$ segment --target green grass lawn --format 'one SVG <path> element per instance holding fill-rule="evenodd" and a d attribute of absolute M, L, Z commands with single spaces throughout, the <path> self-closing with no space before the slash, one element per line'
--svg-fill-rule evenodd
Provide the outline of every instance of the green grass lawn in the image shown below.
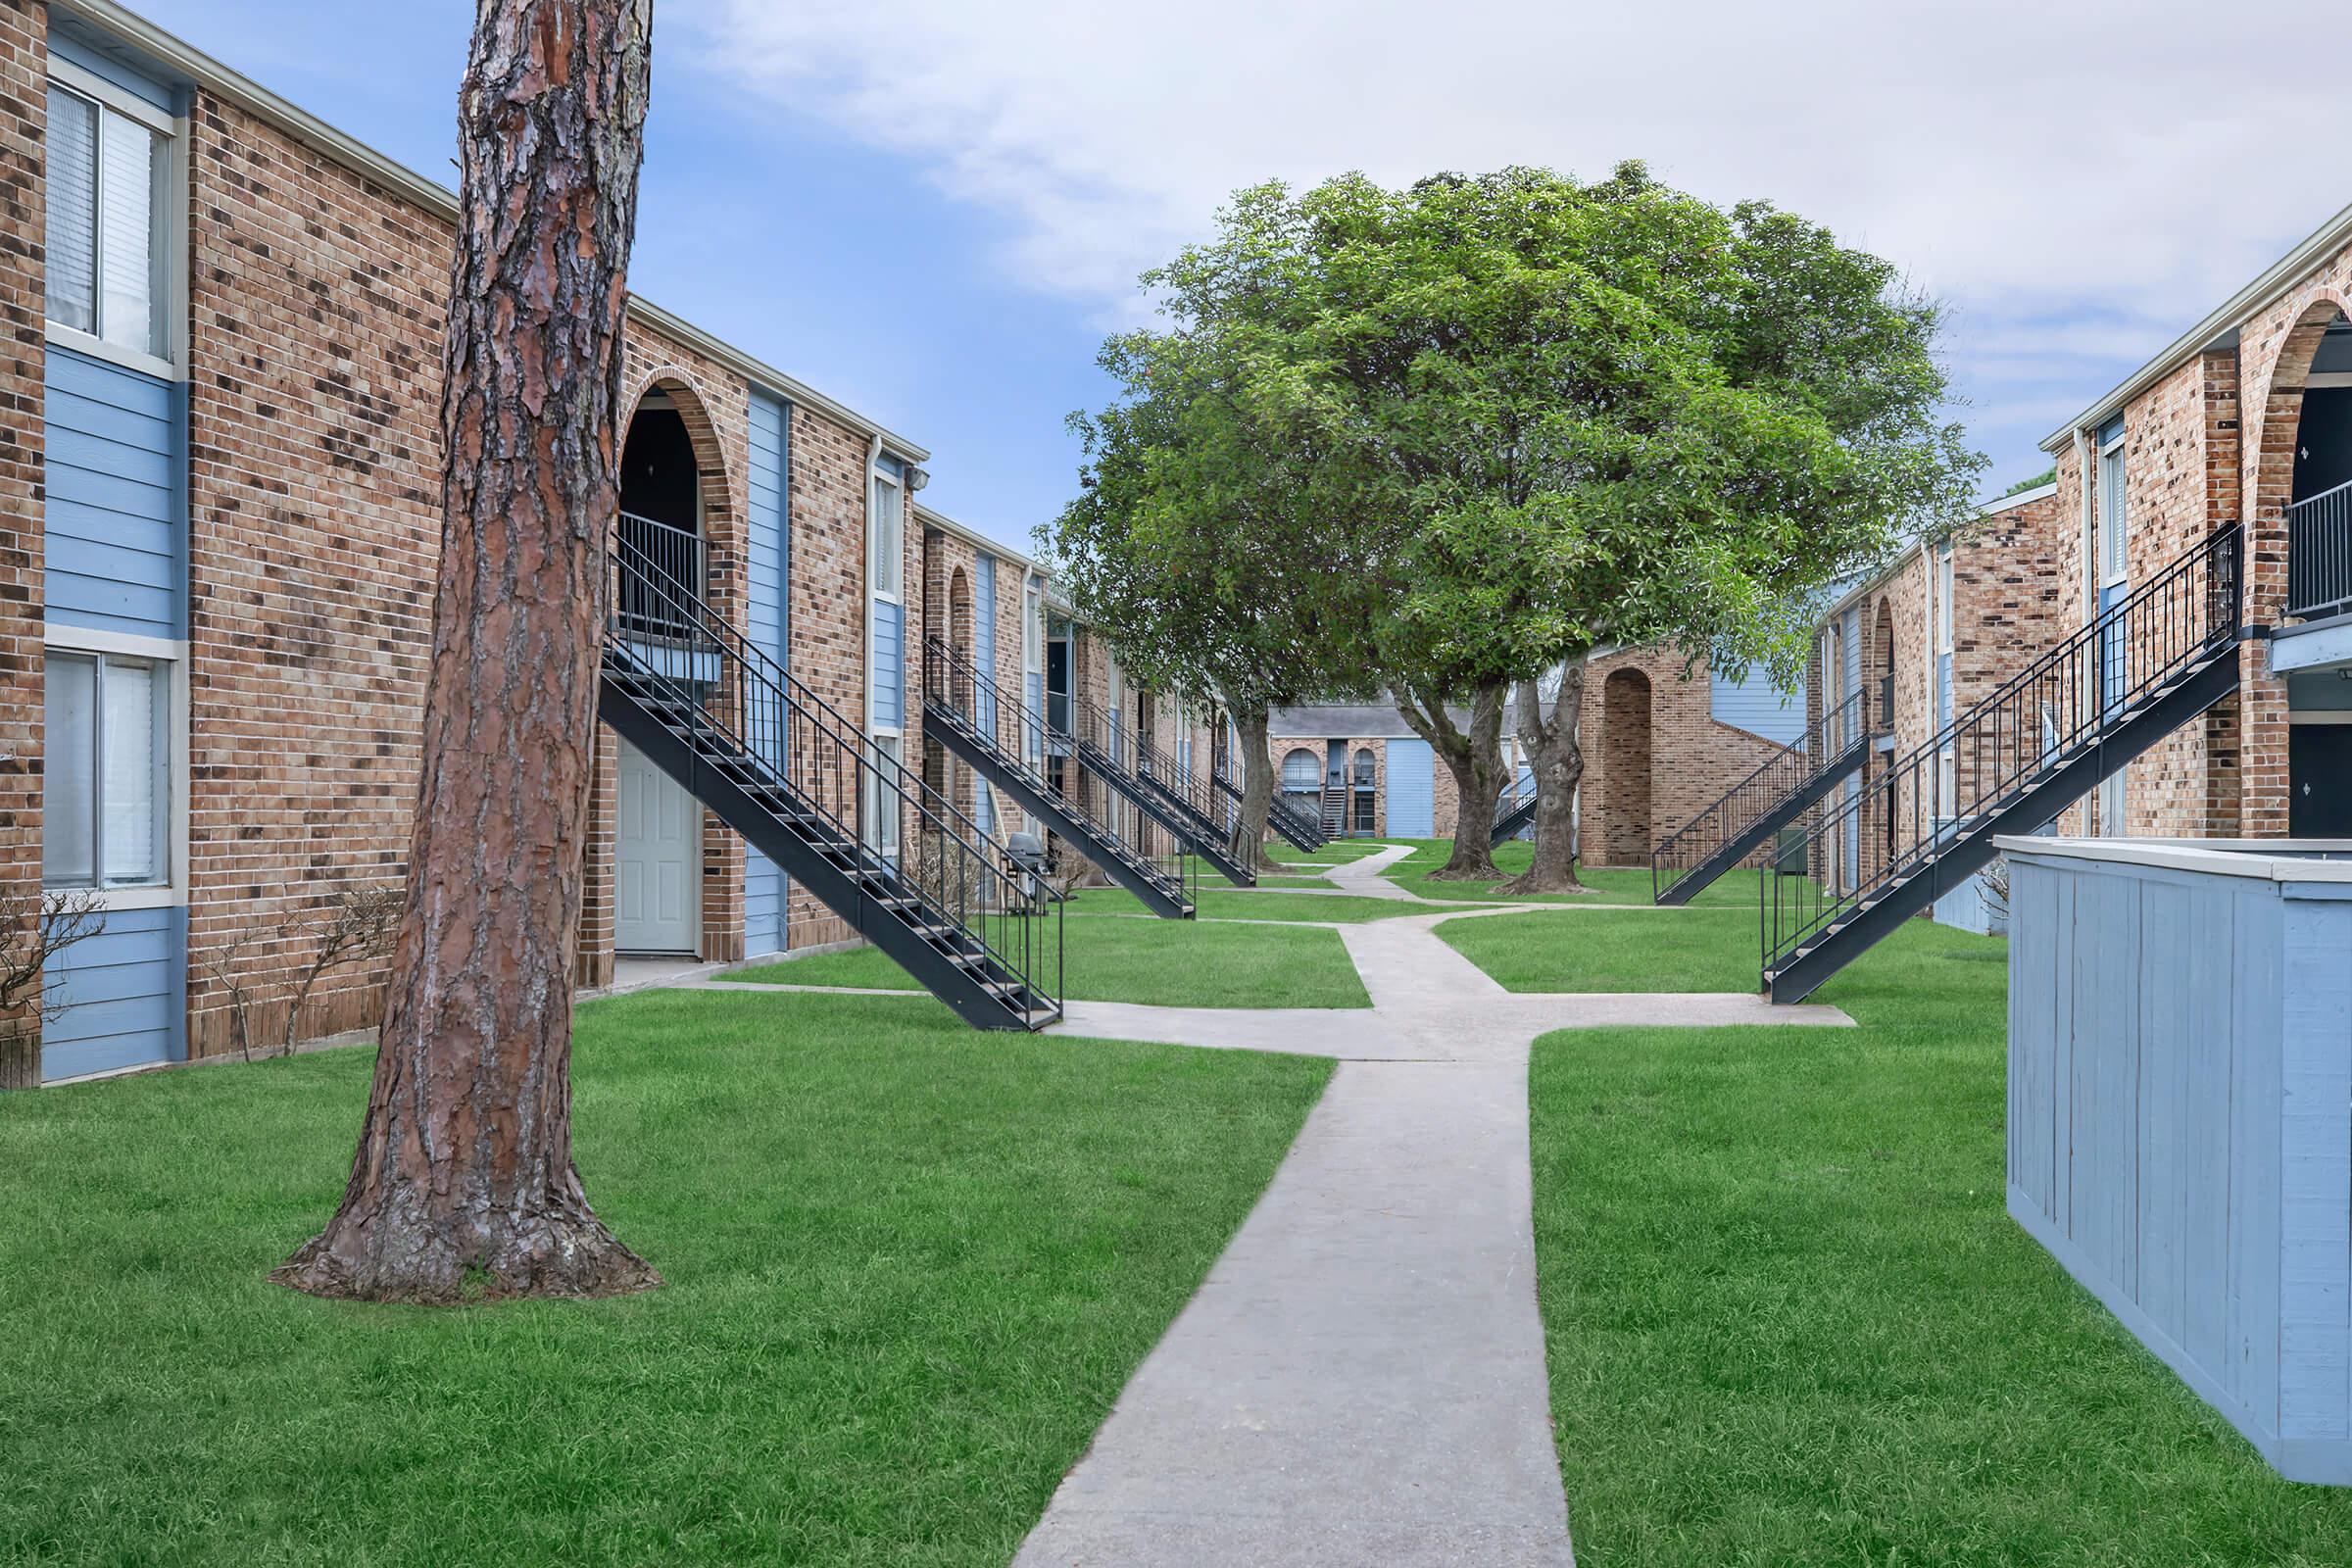
<path fill-rule="evenodd" d="M 1414 853 L 1382 874 L 1425 898 L 1456 902 L 1652 904 L 1654 896 L 1650 867 L 1578 867 L 1579 880 L 1593 891 L 1588 895 L 1508 896 L 1496 894 L 1494 881 L 1459 882 L 1431 880 L 1430 874 L 1444 865 L 1451 853 L 1450 840 L 1415 841 Z M 1740 871 L 1726 876 L 1694 897 L 1691 907 L 1755 907 L 1759 895 L 1754 871 Z M 1493 849 L 1493 858 L 1506 878 L 1521 873 L 1533 862 L 1533 845 L 1512 839 Z"/>
<path fill-rule="evenodd" d="M 1519 992 L 1754 992 L 1760 989 L 1757 914 L 1750 910 L 1704 908 L 1651 910 L 1606 908 L 1555 913 L 1547 911 L 1489 915 L 1444 921 L 1435 933 L 1508 990 Z"/>
<path fill-rule="evenodd" d="M 1268 841 L 1265 847 L 1267 858 L 1276 863 L 1298 865 L 1331 865 L 1350 862 L 1379 853 L 1387 842 L 1406 842 L 1392 841 L 1332 840 L 1314 852 L 1301 852 L 1286 841 L 1276 838 Z"/>
<path fill-rule="evenodd" d="M 1859 1029 L 1575 1030 L 1540 1042 L 1533 1066 L 1535 1215 L 1552 1403 L 1579 1560 L 1610 1568 L 1713 1568 L 1717 1565 L 2256 1565 L 2309 1568 L 2352 1562 L 2352 1492 L 2284 1484 L 2009 1221 L 2004 1212 L 2004 943 L 1913 921 L 1823 989 L 1816 1000 L 1844 1006 Z"/>
<path fill-rule="evenodd" d="M 1331 894 L 1265 892 L 1204 887 L 1196 901 L 1198 913 L 1202 920 L 1290 921 L 1348 923 L 1434 912 L 1403 901 Z M 1110 914 L 1142 914 L 1143 906 L 1129 894 L 1114 888 L 1089 888 L 1074 896 L 1067 908 L 1074 926 L 1083 916 Z"/>
<path fill-rule="evenodd" d="M 1327 930 L 1152 919 L 1070 919 L 1065 924 L 1064 992 L 1070 999 L 1200 1007 L 1368 1007 L 1371 1003 L 1338 934 Z M 867 947 L 732 971 L 725 978 L 744 982 L 914 989 L 915 982 L 876 948 Z M 1090 891 L 1072 908 L 1085 907 Z"/>
<path fill-rule="evenodd" d="M 579 1164 L 601 1214 L 666 1275 L 666 1288 L 638 1298 L 434 1312 L 321 1302 L 264 1283 L 263 1275 L 330 1214 L 346 1177 L 371 1062 L 357 1050 L 0 1097 L 0 1562 L 97 1563 L 774 1563 L 1001 1566 L 1266 1183 L 1326 1078 L 1328 1062 L 1257 1054 L 975 1033 L 938 1009 L 883 999 L 662 991 L 590 1005 L 579 1015 L 575 1108 Z"/>

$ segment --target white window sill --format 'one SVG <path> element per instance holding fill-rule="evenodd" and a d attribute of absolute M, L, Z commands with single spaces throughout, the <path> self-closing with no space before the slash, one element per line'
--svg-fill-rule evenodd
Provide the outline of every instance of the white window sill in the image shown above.
<path fill-rule="evenodd" d="M 164 380 L 174 381 L 182 378 L 181 369 L 168 359 L 122 347 L 90 333 L 54 321 L 45 321 L 45 336 L 48 343 Z"/>
<path fill-rule="evenodd" d="M 71 896 L 94 895 L 99 907 L 110 912 L 181 906 L 187 903 L 186 890 L 172 886 L 137 886 L 105 888 L 64 887 L 44 887 L 44 894 L 63 894 Z"/>

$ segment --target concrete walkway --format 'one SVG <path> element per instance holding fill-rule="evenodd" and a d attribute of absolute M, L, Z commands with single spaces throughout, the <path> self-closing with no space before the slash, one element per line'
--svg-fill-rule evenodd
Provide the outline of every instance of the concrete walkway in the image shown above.
<path fill-rule="evenodd" d="M 1440 920 L 1477 916 L 1460 910 L 1338 927 L 1375 1005 L 1369 1010 L 1231 1011 L 1070 1003 L 1060 1033 L 1330 1055 L 1342 1062 L 1269 1188 L 1197 1294 L 1135 1376 L 1015 1559 L 1015 1568 L 1304 1568 L 1564 1565 L 1574 1560 L 1551 1431 L 1533 1252 L 1527 1070 L 1531 1041 L 1548 1030 L 1597 1024 L 1851 1023 L 1835 1007 L 1772 1007 L 1751 996 L 1526 996 L 1509 994 L 1432 933 Z"/>

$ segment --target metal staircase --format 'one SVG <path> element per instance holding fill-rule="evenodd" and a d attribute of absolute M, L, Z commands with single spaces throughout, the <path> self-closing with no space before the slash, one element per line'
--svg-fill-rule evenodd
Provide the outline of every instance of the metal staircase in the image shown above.
<path fill-rule="evenodd" d="M 1313 818 L 1290 805 L 1277 787 L 1270 798 L 1268 811 L 1268 826 L 1301 853 L 1312 853 L 1328 842 Z M 1214 791 L 1227 801 L 1236 816 L 1245 797 L 1243 785 L 1230 778 L 1221 761 L 1211 780 Z"/>
<path fill-rule="evenodd" d="M 1763 976 L 1774 1003 L 1798 1002 L 1908 917 L 1961 887 L 1994 856 L 1993 837 L 2036 831 L 2141 754 L 2237 690 L 2242 529 L 2233 524 L 2198 544 L 1914 751 L 1815 808 L 1802 845 L 1774 858 L 1783 874 L 1763 878 Z"/>
<path fill-rule="evenodd" d="M 1865 762 L 1872 736 L 1863 693 L 1856 693 L 1816 719 L 1799 739 L 1783 747 L 1657 847 L 1652 856 L 1654 903 L 1679 906 L 1753 855 Z M 1892 723 L 1882 699 L 1879 726 L 1884 729 Z"/>
<path fill-rule="evenodd" d="M 1510 805 L 1511 792 L 1507 789 L 1497 799 L 1495 815 L 1490 834 L 1490 849 L 1495 847 L 1515 837 L 1533 822 L 1539 800 L 1531 785 L 1524 798 Z"/>
<path fill-rule="evenodd" d="M 1155 913 L 1168 918 L 1191 918 L 1197 904 L 1186 871 L 1192 861 L 1183 856 L 1174 869 L 1157 863 L 1075 797 L 1055 788 L 1043 770 L 1045 757 L 1068 753 L 1072 739 L 1048 725 L 1044 715 L 1010 693 L 937 637 L 927 637 L 924 652 L 925 734 L 958 757 Z"/>
<path fill-rule="evenodd" d="M 644 756 L 974 1027 L 1036 1030 L 1060 1018 L 1062 937 L 1059 902 L 945 799 L 744 637 L 622 532 L 613 553 L 598 713 Z"/>
<path fill-rule="evenodd" d="M 1127 723 L 1116 723 L 1085 695 L 1070 697 L 1071 727 L 1077 758 L 1098 779 L 1237 886 L 1255 886 L 1255 871 L 1240 862 L 1229 851 L 1230 829 L 1219 825 L 1221 815 L 1207 779 L 1196 769 L 1181 768 Z"/>
<path fill-rule="evenodd" d="M 1348 796 L 1345 781 L 1335 781 L 1327 777 L 1323 786 L 1320 799 L 1320 829 L 1328 840 L 1347 836 Z"/>

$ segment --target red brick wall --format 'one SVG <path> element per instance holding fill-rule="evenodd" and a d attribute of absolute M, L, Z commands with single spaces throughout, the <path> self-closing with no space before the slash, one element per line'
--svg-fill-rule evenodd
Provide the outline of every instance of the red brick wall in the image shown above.
<path fill-rule="evenodd" d="M 1713 718 L 1709 670 L 1703 660 L 1686 670 L 1686 656 L 1671 648 L 1649 647 L 1596 656 L 1588 663 L 1580 722 L 1586 771 L 1580 791 L 1579 853 L 1586 864 L 1648 864 L 1655 845 L 1707 807 L 1777 749 L 1775 743 Z"/>
<path fill-rule="evenodd" d="M 10 415 L 0 425 L 0 894 L 30 901 L 39 895 L 41 876 L 43 717 L 44 384 L 45 304 L 43 170 L 46 103 L 46 7 L 38 3 L 0 6 L 0 402 Z M 0 1019 L 0 1028 L 37 1028 L 37 1021 Z M 0 932 L 0 940 L 16 940 L 15 932 Z"/>
<path fill-rule="evenodd" d="M 190 1042 L 196 1055 L 222 1048 L 226 1022 L 209 961 L 237 938 L 275 931 L 349 882 L 395 880 L 404 873 L 440 523 L 437 376 L 450 233 L 445 222 L 225 103 L 200 94 L 191 122 L 190 402 Z M 792 413 L 793 667 L 855 721 L 863 719 L 863 542 L 867 440 L 798 405 Z M 733 621 L 745 617 L 744 506 L 749 388 L 740 376 L 632 320 L 626 341 L 628 400 L 655 384 L 668 389 L 697 441 L 714 601 Z M 589 838 L 583 978 L 609 979 L 612 937 L 612 737 L 602 728 Z M 742 953 L 743 845 L 706 817 L 702 947 L 707 958 Z M 381 970 L 357 970 L 322 987 L 308 1029 L 323 1031 L 372 1022 Z M 282 980 L 308 956 L 309 935 L 248 944 L 257 976 Z M 838 924 L 796 886 L 789 916 L 795 946 L 838 934 Z M 919 531 L 908 517 L 909 584 L 919 582 Z M 920 602 L 908 606 L 908 648 L 920 649 Z"/>

